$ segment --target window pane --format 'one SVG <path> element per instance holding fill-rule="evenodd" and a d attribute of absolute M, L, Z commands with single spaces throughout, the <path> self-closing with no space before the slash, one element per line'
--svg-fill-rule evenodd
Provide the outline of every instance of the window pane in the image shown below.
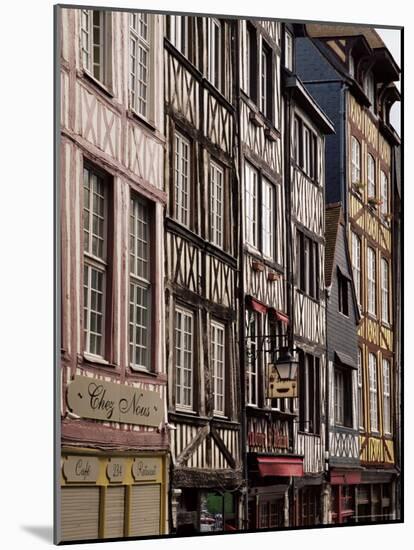
<path fill-rule="evenodd" d="M 188 311 L 176 308 L 175 317 L 175 354 L 176 376 L 176 405 L 186 408 L 192 409 L 193 405 L 193 315 Z"/>
<path fill-rule="evenodd" d="M 178 222 L 179 222 L 186 226 L 189 226 L 190 220 L 189 212 L 190 200 L 190 184 L 189 180 L 190 172 L 190 142 L 176 132 L 175 137 L 175 185 L 174 189 L 175 195 L 175 216 Z"/>
<path fill-rule="evenodd" d="M 275 220 L 274 189 L 272 185 L 265 180 L 263 180 L 262 201 L 262 230 L 263 252 L 267 257 L 272 258 L 274 257 L 274 234 Z"/>
<path fill-rule="evenodd" d="M 224 202 L 223 175 L 223 171 L 219 166 L 212 162 L 211 161 L 210 168 L 210 211 L 211 233 L 211 239 L 213 243 L 220 247 L 223 246 Z"/>
<path fill-rule="evenodd" d="M 225 371 L 224 354 L 224 346 L 225 330 L 224 325 L 215 322 L 211 324 L 211 356 L 213 379 L 214 408 L 214 412 L 221 415 L 225 413 L 224 406 Z"/>

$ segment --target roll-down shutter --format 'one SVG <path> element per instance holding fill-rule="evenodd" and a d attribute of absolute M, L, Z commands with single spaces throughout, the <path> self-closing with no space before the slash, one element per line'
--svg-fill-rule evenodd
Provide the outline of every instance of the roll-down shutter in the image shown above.
<path fill-rule="evenodd" d="M 156 484 L 150 485 L 136 485 L 131 487 L 130 527 L 130 536 L 160 535 L 160 485 Z"/>
<path fill-rule="evenodd" d="M 124 537 L 124 520 L 125 498 L 125 486 L 118 486 L 116 487 L 108 487 L 106 492 L 105 511 L 105 538 Z"/>
<path fill-rule="evenodd" d="M 61 539 L 64 541 L 90 539 L 95 539 L 99 537 L 99 487 L 61 487 Z"/>

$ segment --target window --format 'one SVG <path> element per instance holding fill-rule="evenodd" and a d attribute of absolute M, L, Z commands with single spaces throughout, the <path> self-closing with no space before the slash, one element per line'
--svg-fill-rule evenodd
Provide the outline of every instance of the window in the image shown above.
<path fill-rule="evenodd" d="M 218 20 L 210 17 L 208 20 L 209 46 L 208 51 L 208 77 L 210 81 L 217 89 L 221 90 L 222 84 L 222 68 L 221 64 L 222 60 L 221 33 L 221 25 Z"/>
<path fill-rule="evenodd" d="M 225 327 L 223 324 L 216 322 L 211 322 L 211 355 L 213 384 L 214 406 L 214 414 L 221 415 L 225 415 Z"/>
<path fill-rule="evenodd" d="M 368 246 L 367 252 L 368 262 L 368 312 L 373 315 L 376 316 L 376 255 L 375 250 Z"/>
<path fill-rule="evenodd" d="M 384 218 L 389 212 L 388 186 L 388 179 L 386 175 L 382 170 L 381 173 L 381 214 Z"/>
<path fill-rule="evenodd" d="M 137 113 L 146 118 L 149 116 L 149 111 L 150 59 L 150 20 L 148 14 L 142 13 L 130 13 L 129 17 L 130 19 L 130 96 L 131 106 Z"/>
<path fill-rule="evenodd" d="M 176 307 L 175 312 L 175 355 L 176 377 L 176 406 L 180 408 L 193 410 L 193 388 L 194 384 L 193 367 L 193 336 L 194 332 L 193 321 L 193 313 L 180 307 Z"/>
<path fill-rule="evenodd" d="M 359 142 L 353 135 L 351 141 L 352 145 L 352 149 L 351 170 L 351 177 L 352 183 L 360 183 L 361 179 L 361 173 L 360 169 L 361 163 L 361 147 Z"/>
<path fill-rule="evenodd" d="M 274 205 L 275 201 L 273 185 L 263 178 L 262 205 L 262 242 L 263 254 L 269 258 L 273 258 L 275 245 L 274 237 L 275 219 L 275 210 Z"/>
<path fill-rule="evenodd" d="M 369 353 L 369 381 L 370 403 L 370 421 L 371 431 L 378 432 L 378 399 L 377 390 L 377 359 L 375 353 Z"/>
<path fill-rule="evenodd" d="M 341 313 L 347 316 L 349 315 L 348 290 L 348 280 L 338 269 L 338 308 Z"/>
<path fill-rule="evenodd" d="M 294 157 L 297 164 L 305 173 L 308 177 L 317 182 L 319 179 L 319 174 L 317 165 L 318 161 L 317 155 L 318 147 L 317 135 L 307 127 L 299 117 L 296 117 L 294 123 Z"/>
<path fill-rule="evenodd" d="M 175 182 L 174 186 L 175 200 L 175 217 L 178 222 L 188 227 L 190 224 L 190 142 L 179 133 L 175 133 L 175 157 L 174 176 Z"/>
<path fill-rule="evenodd" d="M 293 38 L 291 34 L 287 30 L 285 33 L 285 66 L 288 70 L 293 71 Z"/>
<path fill-rule="evenodd" d="M 352 232 L 352 260 L 353 276 L 355 288 L 358 304 L 361 304 L 362 299 L 361 298 L 361 239 L 357 234 Z"/>
<path fill-rule="evenodd" d="M 223 236 L 224 214 L 224 177 L 223 170 L 214 162 L 210 162 L 210 217 L 211 239 L 214 244 L 222 248 L 223 246 Z"/>
<path fill-rule="evenodd" d="M 107 220 L 107 210 L 106 199 L 107 191 L 104 178 L 93 170 L 88 168 L 84 168 L 83 236 L 84 240 L 84 301 L 83 305 L 84 311 L 84 347 L 85 351 L 97 356 L 104 356 L 105 303 L 105 290 L 107 266 L 106 260 Z"/>
<path fill-rule="evenodd" d="M 250 164 L 246 163 L 245 166 L 245 207 L 246 211 L 245 220 L 245 237 L 247 243 L 257 248 L 258 246 L 258 172 Z"/>
<path fill-rule="evenodd" d="M 338 425 L 352 427 L 352 381 L 351 372 L 335 367 L 334 370 L 334 400 L 335 422 Z"/>
<path fill-rule="evenodd" d="M 355 78 L 355 64 L 353 55 L 350 52 L 349 59 L 349 72 L 351 77 L 354 78 Z"/>
<path fill-rule="evenodd" d="M 170 41 L 184 56 L 188 57 L 189 53 L 188 42 L 189 44 L 189 18 L 184 16 L 168 16 L 168 37 Z"/>
<path fill-rule="evenodd" d="M 247 23 L 246 40 L 246 77 L 247 83 L 246 90 L 253 101 L 256 101 L 257 95 L 257 67 L 258 63 L 257 54 L 257 37 L 255 28 L 251 24 Z"/>
<path fill-rule="evenodd" d="M 366 76 L 365 78 L 364 85 L 364 89 L 367 96 L 371 104 L 370 108 L 374 113 L 375 109 L 375 84 L 373 75 L 370 71 Z"/>
<path fill-rule="evenodd" d="M 256 339 L 259 334 L 259 319 L 258 314 L 250 310 L 246 310 L 246 318 L 247 328 L 246 332 L 247 336 L 246 347 L 246 363 L 247 367 L 246 372 L 246 404 L 258 406 L 258 367 L 259 361 L 257 355 L 257 341 Z"/>
<path fill-rule="evenodd" d="M 129 238 L 130 248 L 129 252 L 130 264 L 129 317 L 129 358 L 131 369 L 150 369 L 150 338 L 151 316 L 150 255 L 150 231 L 149 204 L 137 197 L 132 197 L 130 203 L 130 221 Z"/>
<path fill-rule="evenodd" d="M 359 414 L 359 423 L 360 429 L 364 429 L 364 410 L 363 387 L 363 371 L 362 356 L 362 352 L 361 348 L 358 348 L 357 364 L 358 366 L 357 376 L 358 386 L 358 392 Z"/>
<path fill-rule="evenodd" d="M 383 359 L 383 404 L 384 426 L 384 431 L 387 435 L 391 433 L 391 398 L 390 365 L 390 361 L 387 359 Z"/>
<path fill-rule="evenodd" d="M 298 230 L 296 238 L 296 272 L 297 284 L 300 290 L 307 294 L 314 299 L 319 300 L 319 256 L 318 243 L 305 235 L 304 233 Z"/>
<path fill-rule="evenodd" d="M 278 498 L 280 499 L 260 501 L 259 508 L 259 529 L 269 528 L 282 527 L 284 523 L 284 517 L 283 498 Z"/>
<path fill-rule="evenodd" d="M 386 323 L 390 323 L 389 304 L 389 266 L 387 261 L 383 257 L 381 260 L 381 313 L 382 321 Z"/>
<path fill-rule="evenodd" d="M 301 352 L 299 355 L 300 364 L 299 365 L 299 430 L 306 432 L 320 434 L 320 362 L 319 358 L 312 355 Z"/>
<path fill-rule="evenodd" d="M 110 41 L 106 38 L 111 36 L 109 27 L 110 25 L 110 14 L 102 10 L 92 10 L 82 9 L 81 14 L 81 51 L 83 68 L 91 74 L 96 79 L 104 84 L 108 84 L 109 76 L 109 45 Z"/>
<path fill-rule="evenodd" d="M 261 62 L 260 97 L 260 110 L 266 117 L 270 119 L 272 115 L 271 108 L 272 79 L 272 56 L 270 48 L 262 41 Z"/>
<path fill-rule="evenodd" d="M 376 196 L 376 192 L 375 171 L 375 161 L 372 155 L 368 154 L 368 167 L 367 165 L 368 171 L 367 169 L 368 175 L 368 197 L 371 198 L 371 197 L 375 198 Z"/>

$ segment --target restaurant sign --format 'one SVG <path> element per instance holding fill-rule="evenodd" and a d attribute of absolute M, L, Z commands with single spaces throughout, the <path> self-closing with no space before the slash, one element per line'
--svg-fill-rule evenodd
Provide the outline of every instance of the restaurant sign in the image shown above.
<path fill-rule="evenodd" d="M 141 457 L 134 460 L 132 467 L 132 471 L 135 481 L 156 480 L 161 473 L 162 460 L 159 458 Z"/>
<path fill-rule="evenodd" d="M 76 375 L 68 386 L 67 396 L 69 408 L 80 417 L 112 422 L 129 423 L 138 425 L 158 427 L 163 419 L 163 405 L 160 395 L 156 392 L 100 380 L 84 376 Z"/>

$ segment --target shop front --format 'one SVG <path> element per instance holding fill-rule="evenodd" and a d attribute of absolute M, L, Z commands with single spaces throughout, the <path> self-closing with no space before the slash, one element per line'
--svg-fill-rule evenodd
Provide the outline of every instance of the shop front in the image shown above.
<path fill-rule="evenodd" d="M 109 453 L 101 454 L 71 449 L 62 452 L 61 493 L 61 541 L 104 539 L 127 537 L 155 536 L 166 533 L 167 469 L 167 454 L 117 456 Z"/>

